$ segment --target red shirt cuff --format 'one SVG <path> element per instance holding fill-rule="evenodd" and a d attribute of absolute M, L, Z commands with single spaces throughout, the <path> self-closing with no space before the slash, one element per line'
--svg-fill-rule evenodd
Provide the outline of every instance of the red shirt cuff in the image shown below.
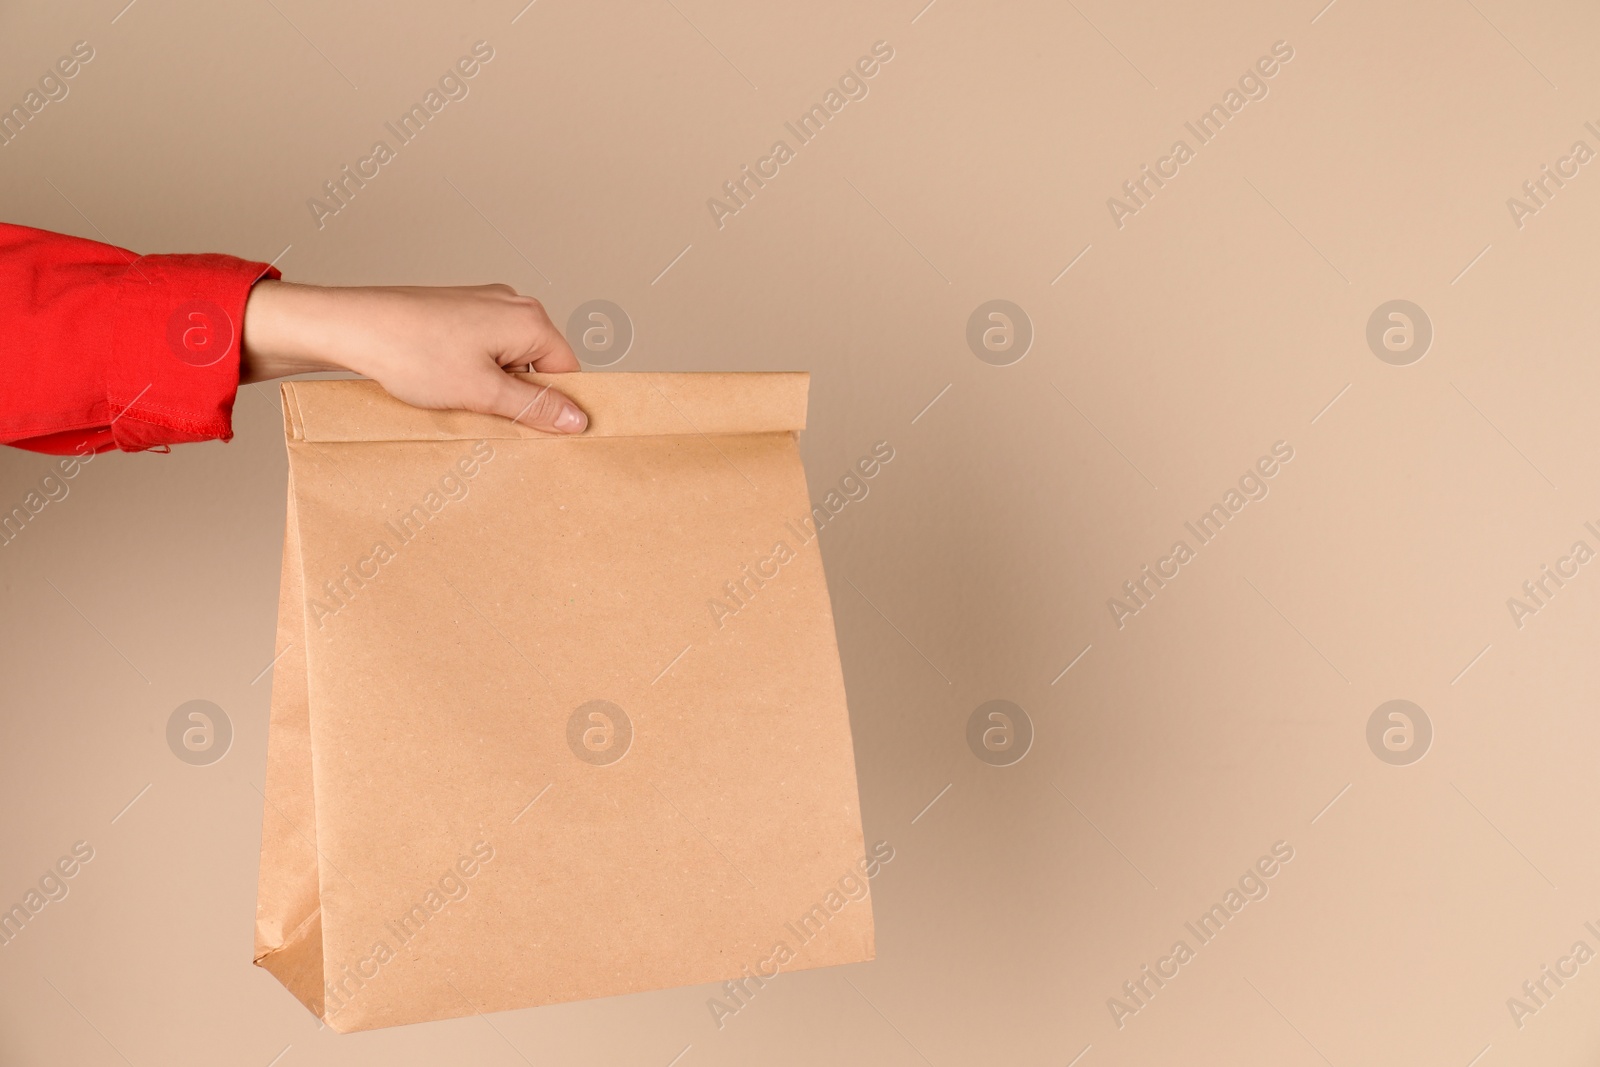
<path fill-rule="evenodd" d="M 159 255 L 140 257 L 106 244 L 0 222 L 0 442 L 44 453 L 158 449 L 177 443 L 232 438 L 231 410 L 238 383 L 243 315 L 251 288 L 259 279 L 280 277 L 270 265 L 222 255 Z"/>
<path fill-rule="evenodd" d="M 232 408 L 239 381 L 244 310 L 252 286 L 262 278 L 279 278 L 279 271 L 268 265 L 216 254 L 141 256 L 118 278 L 111 339 L 111 357 L 106 365 L 106 443 L 129 452 L 179 443 L 232 438 Z"/>

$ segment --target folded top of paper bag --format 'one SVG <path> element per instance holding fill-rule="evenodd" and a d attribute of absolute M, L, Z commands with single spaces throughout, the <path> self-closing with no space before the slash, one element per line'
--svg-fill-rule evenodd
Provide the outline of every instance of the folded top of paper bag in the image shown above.
<path fill-rule="evenodd" d="M 762 373 L 521 374 L 522 380 L 559 389 L 585 409 L 590 421 L 584 437 L 703 435 L 797 431 L 805 427 L 808 375 L 802 372 Z M 364 380 L 286 383 L 283 392 L 289 439 L 316 442 L 488 440 L 559 437 L 497 416 L 415 408 L 391 397 L 375 382 Z"/>

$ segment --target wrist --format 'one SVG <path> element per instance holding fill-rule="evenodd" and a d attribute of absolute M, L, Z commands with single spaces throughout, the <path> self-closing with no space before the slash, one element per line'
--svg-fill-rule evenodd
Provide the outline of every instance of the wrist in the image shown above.
<path fill-rule="evenodd" d="M 246 304 L 241 342 L 240 379 L 242 384 L 303 373 L 347 369 L 333 359 L 319 323 L 320 288 L 265 279 L 253 286 Z"/>

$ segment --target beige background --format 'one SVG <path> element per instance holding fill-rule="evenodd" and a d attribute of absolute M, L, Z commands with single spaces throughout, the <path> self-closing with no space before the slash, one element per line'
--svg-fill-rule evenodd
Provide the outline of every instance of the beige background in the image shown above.
<path fill-rule="evenodd" d="M 1519 630 L 1505 602 L 1600 520 L 1593 273 L 1600 190 L 1590 164 L 1519 230 L 1505 201 L 1600 122 L 1599 15 L 1575 2 L 1532 7 L 1503 0 L 1196 5 L 892 3 L 756 6 L 706 0 L 427 4 L 111 0 L 0 11 L 0 102 L 11 103 L 80 38 L 98 55 L 0 160 L 5 218 L 147 251 L 213 250 L 278 261 L 289 278 L 318 282 L 510 282 L 546 301 L 557 322 L 592 297 L 623 305 L 638 335 L 620 370 L 810 369 L 814 383 L 804 453 L 815 499 L 882 439 L 897 457 L 822 535 L 853 718 L 867 840 L 890 840 L 897 856 L 873 884 L 880 958 L 870 965 L 787 975 L 718 1031 L 700 987 L 337 1038 L 249 961 L 286 466 L 274 389 L 243 390 L 233 443 L 98 460 L 0 556 L 2 707 L 0 898 L 7 906 L 80 838 L 97 856 L 0 957 L 0 1064 L 628 1063 L 1137 1064 L 1585 1064 L 1600 1054 L 1600 964 L 1590 963 L 1519 1029 L 1505 1002 L 1600 922 L 1595 637 L 1600 577 L 1588 566 Z M 415 143 L 320 231 L 304 203 L 481 38 L 497 56 Z M 704 203 L 880 39 L 896 53 L 855 102 L 719 232 Z M 1280 439 L 1296 451 L 1270 488 L 1120 631 L 1105 603 Z M 1296 54 L 1232 123 L 1119 231 L 1105 204 L 1280 39 Z M 1280 839 L 1294 861 L 1121 1030 L 1106 1005 Z M 968 715 L 994 697 L 1025 707 L 1038 735 L 1021 763 L 993 768 L 966 747 Z M 220 763 L 188 767 L 165 747 L 166 717 L 191 698 L 222 705 L 237 733 Z M 1372 310 L 1397 297 L 1420 304 L 1436 331 L 1425 359 L 1401 368 L 1377 360 L 1363 336 Z M 967 349 L 967 317 L 994 297 L 1025 308 L 1037 337 L 1021 362 L 995 368 Z M 1394 697 L 1420 704 L 1435 728 L 1425 759 L 1392 767 L 1367 747 L 1367 717 Z M 20 501 L 49 461 L 17 452 L 0 456 L 0 505 Z"/>

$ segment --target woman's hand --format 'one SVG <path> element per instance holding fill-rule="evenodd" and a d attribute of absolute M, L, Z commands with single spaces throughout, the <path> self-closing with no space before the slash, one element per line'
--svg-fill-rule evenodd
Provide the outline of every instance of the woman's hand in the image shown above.
<path fill-rule="evenodd" d="M 240 380 L 242 384 L 311 371 L 348 370 L 377 380 L 391 395 L 416 407 L 463 410 L 505 416 L 537 429 L 559 433 L 579 433 L 588 425 L 586 415 L 563 393 L 518 379 L 507 371 L 529 369 L 560 373 L 581 369 L 573 351 L 536 299 L 519 295 L 510 286 L 328 288 L 263 280 L 252 289 L 244 315 Z"/>

